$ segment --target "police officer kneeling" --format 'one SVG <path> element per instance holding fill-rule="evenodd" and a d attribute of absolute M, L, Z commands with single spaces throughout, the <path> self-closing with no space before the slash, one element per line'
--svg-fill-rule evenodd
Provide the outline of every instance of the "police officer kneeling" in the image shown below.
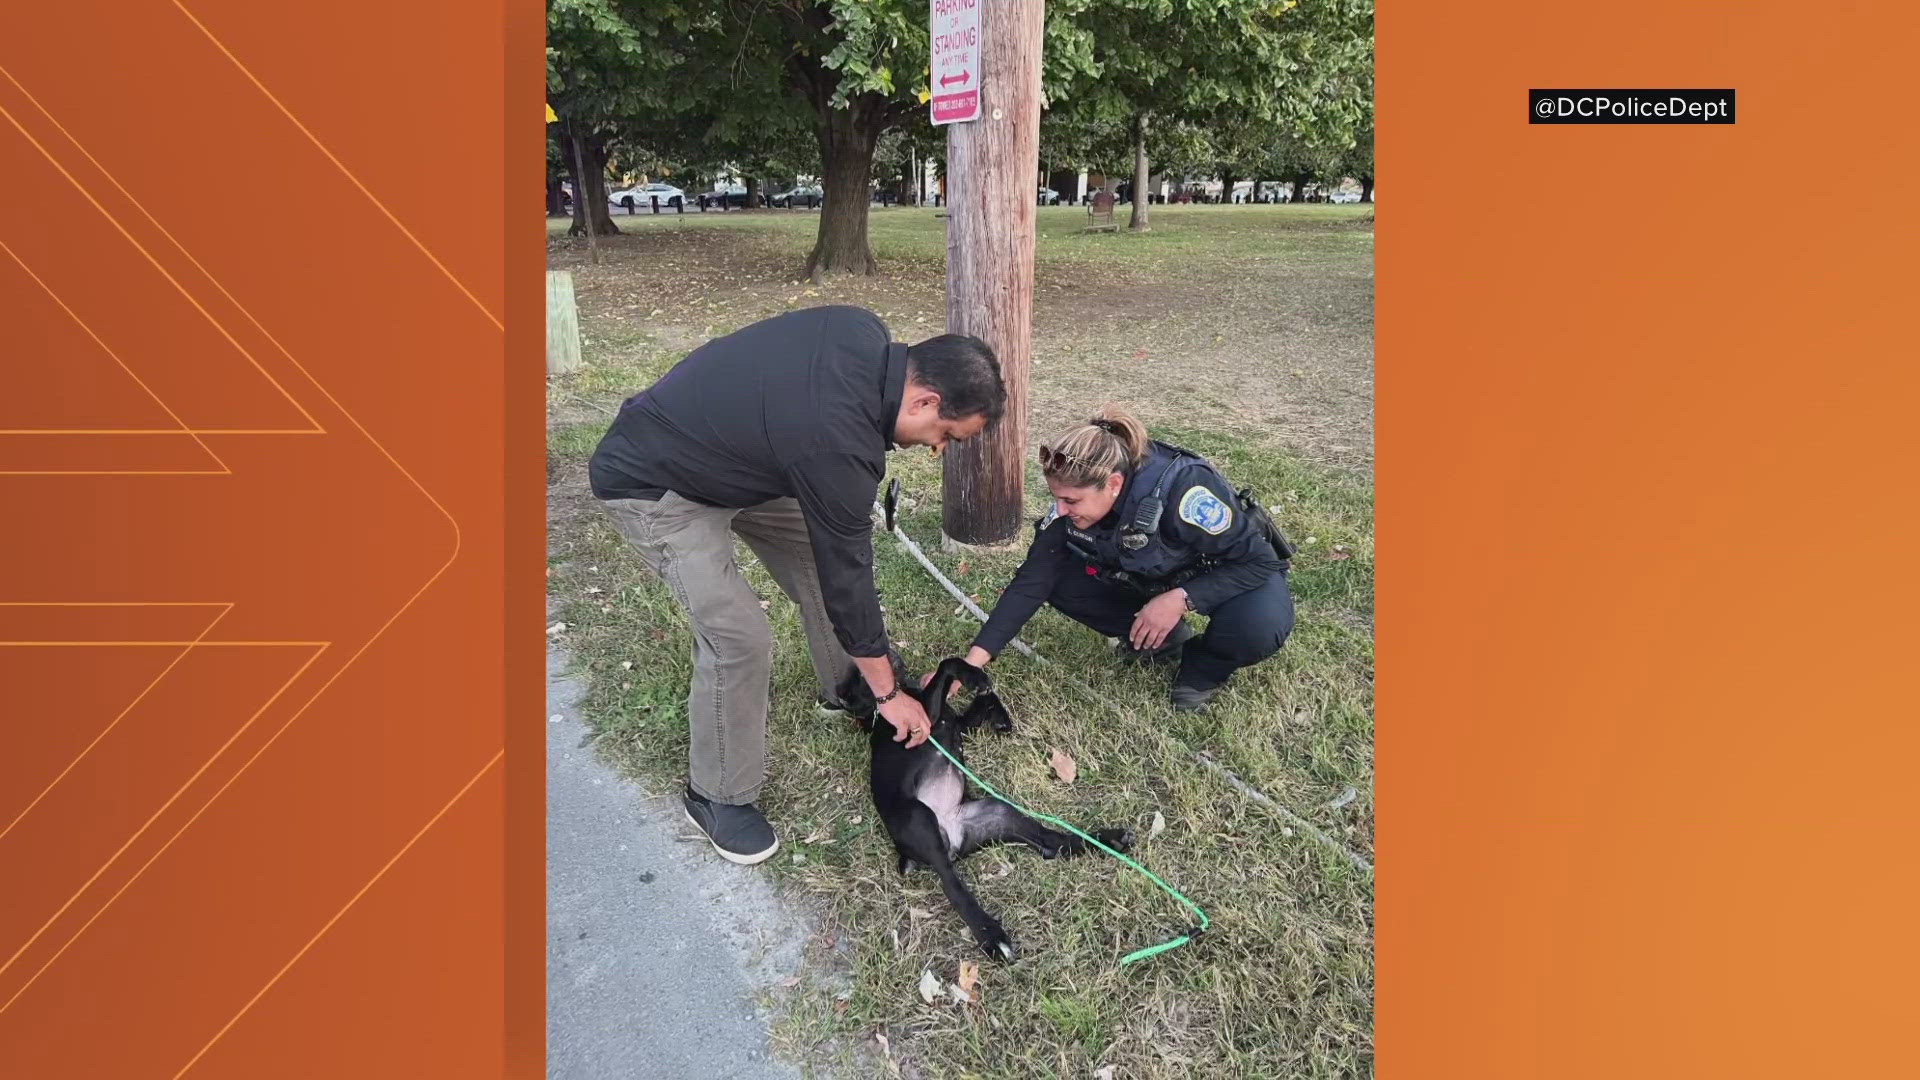
<path fill-rule="evenodd" d="M 1274 655 L 1290 633 L 1295 616 L 1286 578 L 1290 551 L 1264 511 L 1244 492 L 1237 495 L 1208 461 L 1188 451 L 1148 439 L 1143 425 L 1126 413 L 1111 406 L 1041 450 L 1041 465 L 1055 505 L 1036 526 L 1036 539 L 965 658 L 980 667 L 999 653 L 1044 602 L 1101 634 L 1122 639 L 1121 652 L 1134 659 L 1180 658 L 1170 695 L 1175 710 L 1200 711 L 1236 671 Z M 1197 637 L 1182 617 L 1189 611 L 1209 617 L 1205 632 Z"/>

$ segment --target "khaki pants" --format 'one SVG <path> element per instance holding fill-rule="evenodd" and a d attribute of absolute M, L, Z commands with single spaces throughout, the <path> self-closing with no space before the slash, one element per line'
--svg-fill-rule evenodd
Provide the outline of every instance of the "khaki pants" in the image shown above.
<path fill-rule="evenodd" d="M 734 535 L 744 540 L 799 609 L 821 693 L 830 697 L 851 664 L 835 635 L 824 604 L 807 527 L 796 500 L 786 497 L 739 510 L 706 506 L 670 492 L 655 500 L 621 499 L 601 501 L 616 528 L 666 584 L 689 617 L 693 639 L 693 676 L 688 708 L 690 730 L 689 781 L 695 793 L 720 804 L 743 804 L 756 800 L 766 777 L 766 734 L 773 636 L 765 613 L 734 559 Z"/>

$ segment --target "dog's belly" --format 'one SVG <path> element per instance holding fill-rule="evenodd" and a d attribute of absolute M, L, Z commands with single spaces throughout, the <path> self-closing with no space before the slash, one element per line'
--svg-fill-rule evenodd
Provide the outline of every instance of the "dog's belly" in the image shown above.
<path fill-rule="evenodd" d="M 957 771 L 950 767 L 939 771 L 922 783 L 915 797 L 934 812 L 947 842 L 949 853 L 956 852 L 962 844 L 964 833 L 960 811 L 963 788 L 962 780 Z"/>

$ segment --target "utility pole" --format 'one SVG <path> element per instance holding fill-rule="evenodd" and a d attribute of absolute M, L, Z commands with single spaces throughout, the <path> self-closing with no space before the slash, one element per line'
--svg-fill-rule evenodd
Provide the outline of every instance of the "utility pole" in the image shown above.
<path fill-rule="evenodd" d="M 1021 525 L 1033 286 L 1041 56 L 1045 0 L 931 0 L 937 23 L 945 7 L 979 4 L 979 118 L 948 125 L 947 184 L 947 330 L 984 339 L 998 358 L 1009 399 L 1003 420 L 981 437 L 946 450 L 943 471 L 943 531 L 948 540 L 971 545 L 1000 545 L 1015 538 Z"/>

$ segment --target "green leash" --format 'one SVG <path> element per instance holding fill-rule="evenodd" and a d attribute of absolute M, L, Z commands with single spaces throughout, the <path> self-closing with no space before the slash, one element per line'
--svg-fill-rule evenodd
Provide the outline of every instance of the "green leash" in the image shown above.
<path fill-rule="evenodd" d="M 1138 863 L 1063 820 L 1030 810 L 1006 798 L 970 770 L 934 738 L 930 734 L 927 740 L 969 779 L 989 794 L 1031 818 L 1058 826 L 1105 852 L 1142 874 L 1193 911 L 1199 923 L 1185 933 L 1165 942 L 1138 950 L 1121 958 L 1117 963 L 1122 966 L 1165 952 L 1188 943 L 1208 928 L 1209 920 L 1198 906 Z"/>

